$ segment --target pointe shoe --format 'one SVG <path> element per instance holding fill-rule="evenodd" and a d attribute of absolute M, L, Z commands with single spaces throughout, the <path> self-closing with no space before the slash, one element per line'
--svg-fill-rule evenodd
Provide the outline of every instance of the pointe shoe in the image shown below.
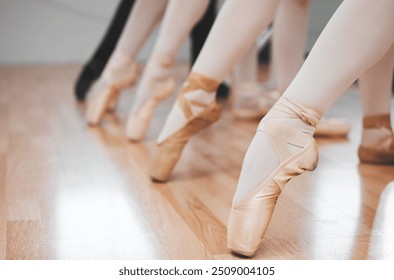
<path fill-rule="evenodd" d="M 192 72 L 189 76 L 187 81 L 178 96 L 177 101 L 187 121 L 180 129 L 162 141 L 157 142 L 156 149 L 152 162 L 150 173 L 152 180 L 159 182 L 163 182 L 167 181 L 180 157 L 184 147 L 191 137 L 195 135 L 203 129 L 211 125 L 219 119 L 222 111 L 221 106 L 217 103 L 215 101 L 209 104 L 186 98 L 185 95 L 189 92 L 200 90 L 210 93 L 215 91 L 219 83 L 216 81 L 202 75 Z M 199 113 L 193 114 L 193 111 L 192 107 L 197 107 L 202 109 Z"/>
<path fill-rule="evenodd" d="M 392 131 L 389 114 L 384 114 L 380 115 L 376 115 L 363 118 L 363 129 L 366 130 L 374 129 L 382 131 L 387 130 L 385 133 L 386 134 L 383 138 L 371 145 L 361 144 L 358 150 L 358 155 L 361 162 L 373 164 L 394 164 L 394 135 Z"/>
<path fill-rule="evenodd" d="M 316 143 L 311 134 L 309 141 L 306 137 L 306 144 L 305 141 L 305 133 L 281 122 L 278 118 L 283 118 L 283 113 L 300 118 L 314 127 L 319 119 L 319 115 L 313 110 L 282 97 L 268 114 L 267 119 L 263 119 L 260 124 L 257 133 L 265 133 L 268 139 L 270 144 L 278 158 L 280 163 L 268 177 L 236 204 L 234 201 L 229 218 L 227 234 L 227 239 L 228 248 L 237 254 L 249 257 L 253 256 L 265 234 L 273 213 L 276 202 L 287 182 L 292 178 L 306 171 L 311 171 L 316 168 L 318 160 L 318 152 Z M 290 152 L 288 144 L 300 147 L 299 151 L 293 154 Z"/>
<path fill-rule="evenodd" d="M 278 91 L 267 88 L 264 84 L 254 83 L 247 83 L 239 85 L 235 89 L 236 95 L 234 105 L 232 111 L 234 117 L 238 120 L 255 120 L 260 119 L 265 116 L 279 98 L 281 95 Z"/>
<path fill-rule="evenodd" d="M 103 73 L 103 77 L 94 85 L 93 92 L 93 96 L 89 97 L 86 115 L 86 119 L 89 125 L 97 125 L 107 111 L 115 110 L 120 91 L 132 85 L 136 79 L 138 68 L 137 64 L 132 61 L 127 61 L 126 63 L 116 69 L 113 67 Z"/>
<path fill-rule="evenodd" d="M 142 79 L 147 78 L 146 84 L 147 83 L 144 94 L 149 95 L 148 99 L 141 104 L 138 109 L 133 109 L 130 113 L 126 126 L 126 137 L 132 141 L 139 141 L 143 139 L 149 127 L 153 115 L 157 107 L 160 103 L 174 92 L 176 85 L 175 81 L 169 73 L 171 70 L 174 63 L 173 59 L 163 56 L 157 56 L 154 59 L 155 61 L 148 70 Z"/>
<path fill-rule="evenodd" d="M 351 128 L 349 123 L 341 119 L 327 118 L 323 118 L 316 126 L 315 132 L 314 135 L 316 137 L 346 137 L 350 131 L 350 127 Z"/>

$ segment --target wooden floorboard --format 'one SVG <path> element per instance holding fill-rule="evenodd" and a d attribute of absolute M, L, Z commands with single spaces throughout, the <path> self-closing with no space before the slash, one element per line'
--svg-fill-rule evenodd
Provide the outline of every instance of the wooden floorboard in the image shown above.
<path fill-rule="evenodd" d="M 85 104 L 78 103 L 73 96 L 74 82 L 80 70 L 80 65 L 39 65 L 33 66 L 0 66 L 0 259 L 240 259 L 226 249 L 226 224 L 245 152 L 255 132 L 257 122 L 236 121 L 232 116 L 229 104 L 223 101 L 224 114 L 217 123 L 190 141 L 174 171 L 169 182 L 162 184 L 150 182 L 148 174 L 156 138 L 175 99 L 175 95 L 164 102 L 158 109 L 145 141 L 133 144 L 124 138 L 125 123 L 135 89 L 126 90 L 122 95 L 116 114 L 107 115 L 99 128 L 89 128 L 84 121 Z M 306 173 L 290 181 L 280 197 L 267 233 L 253 259 L 394 259 L 394 167 L 359 164 L 357 150 L 360 139 L 361 119 L 359 96 L 356 88 L 351 88 L 327 114 L 348 120 L 352 125 L 352 131 L 346 139 L 318 139 L 320 157 L 318 167 L 314 172 Z M 180 85 L 187 72 L 187 65 L 178 65 L 175 76 Z M 267 77 L 266 68 L 261 68 L 260 79 Z"/>

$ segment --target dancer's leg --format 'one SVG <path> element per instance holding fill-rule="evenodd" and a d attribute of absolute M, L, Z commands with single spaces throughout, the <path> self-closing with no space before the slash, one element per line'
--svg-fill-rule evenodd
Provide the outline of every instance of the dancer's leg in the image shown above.
<path fill-rule="evenodd" d="M 270 104 L 272 106 L 267 106 L 267 99 L 263 98 L 265 89 L 259 84 L 257 76 L 258 72 L 257 53 L 257 46 L 254 44 L 248 51 L 244 57 L 239 61 L 232 72 L 231 80 L 233 107 L 232 113 L 237 119 L 246 120 L 258 120 L 267 113 L 270 108 L 272 107 L 273 103 Z M 273 102 L 276 100 L 272 99 Z"/>
<path fill-rule="evenodd" d="M 191 56 L 190 65 L 192 66 L 195 62 L 207 38 L 215 20 L 216 15 L 217 11 L 217 7 L 219 4 L 220 0 L 211 0 L 206 11 L 204 16 L 202 18 L 196 25 L 193 29 L 191 33 Z M 217 98 L 226 98 L 229 94 L 230 88 L 228 84 L 223 81 L 219 86 L 217 92 Z"/>
<path fill-rule="evenodd" d="M 282 0 L 278 8 L 274 21 L 274 30 L 272 48 L 273 59 L 276 82 L 276 89 L 279 93 L 283 93 L 297 74 L 299 70 L 304 62 L 304 58 L 307 32 L 308 26 L 309 0 Z M 316 125 L 315 136 L 338 136 L 342 137 L 347 135 L 350 130 L 350 126 L 345 120 L 325 118 Z"/>
<path fill-rule="evenodd" d="M 188 1 L 180 0 L 170 0 L 164 16 L 160 32 L 153 51 L 144 70 L 140 83 L 137 89 L 136 94 L 127 125 L 127 136 L 132 140 L 139 140 L 143 138 L 149 125 L 153 113 L 159 102 L 171 94 L 175 88 L 175 82 L 173 78 L 172 71 L 176 56 L 182 46 L 186 40 L 192 28 L 203 15 L 209 3 L 209 0 L 192 0 Z"/>
<path fill-rule="evenodd" d="M 247 255 L 253 254 L 266 230 L 271 217 L 276 200 L 287 181 L 306 170 L 313 170 L 317 163 L 317 149 L 313 137 L 314 128 L 319 118 L 352 83 L 367 69 L 379 60 L 393 44 L 392 30 L 394 29 L 394 2 L 390 0 L 371 1 L 348 0 L 343 2 L 327 25 L 298 74 L 294 80 L 274 107 L 260 123 L 256 134 L 246 154 L 243 165 L 228 225 L 228 243 L 230 248 L 239 253 Z"/>
<path fill-rule="evenodd" d="M 304 57 L 308 24 L 309 6 L 309 0 L 281 0 L 274 21 L 274 30 L 272 44 L 272 58 L 275 65 L 275 73 L 277 88 L 278 91 L 283 93 L 290 84 L 301 67 L 304 62 Z"/>
<path fill-rule="evenodd" d="M 165 11 L 168 0 L 137 0 L 137 1 L 127 22 L 124 30 L 112 56 L 111 59 L 116 64 L 119 55 L 120 63 L 125 56 L 130 60 L 134 60 L 154 28 L 160 21 Z"/>
<path fill-rule="evenodd" d="M 244 1 L 228 0 L 223 6 L 200 54 L 192 69 L 192 73 L 187 80 L 167 119 L 166 123 L 158 139 L 158 146 L 150 176 L 158 180 L 166 180 L 174 167 L 187 140 L 201 129 L 208 126 L 217 119 L 220 112 L 215 101 L 215 92 L 220 81 L 222 81 L 227 73 L 246 52 L 249 47 L 255 42 L 257 36 L 270 22 L 279 1 L 275 0 L 268 1 L 254 0 Z M 166 158 L 169 151 L 172 158 L 163 165 L 161 161 Z M 177 148 L 172 148 L 175 140 Z M 178 139 L 182 133 L 182 140 Z"/>
<path fill-rule="evenodd" d="M 364 73 L 359 80 L 359 85 L 361 96 L 362 105 L 364 120 L 363 118 L 363 125 L 362 140 L 359 150 L 360 161 L 379 164 L 380 163 L 394 163 L 394 138 L 390 120 L 391 98 L 391 86 L 393 77 L 394 59 L 394 44 L 383 58 Z"/>
<path fill-rule="evenodd" d="M 228 0 L 223 6 L 201 52 L 192 69 L 192 72 L 197 72 L 216 80 L 222 81 L 227 73 L 244 54 L 255 41 L 260 32 L 271 22 L 275 11 L 279 1 L 275 0 L 267 1 L 252 0 L 247 2 L 234 0 Z"/>
<path fill-rule="evenodd" d="M 359 88 L 361 97 L 363 116 L 366 117 L 377 115 L 390 114 L 391 104 L 391 85 L 393 76 L 394 58 L 394 44 L 383 58 L 363 73 L 359 80 Z"/>
<path fill-rule="evenodd" d="M 88 122 L 93 125 L 98 124 L 104 113 L 117 98 L 119 91 L 135 82 L 137 69 L 135 58 L 155 26 L 160 20 L 164 12 L 168 0 L 138 0 L 135 5 L 128 20 L 116 47 L 101 76 L 94 89 L 93 95 L 89 100 L 86 117 Z"/>
<path fill-rule="evenodd" d="M 254 0 L 245 2 L 234 0 L 228 0 L 223 6 L 200 54 L 192 69 L 192 71 L 203 75 L 219 82 L 222 81 L 227 73 L 246 52 L 250 46 L 254 43 L 258 35 L 271 21 L 279 0 L 269 1 L 264 1 Z M 187 120 L 180 108 L 178 102 L 176 102 L 159 137 L 159 143 L 176 131 L 185 124 Z M 190 98 L 196 98 L 203 102 L 212 103 L 215 99 L 215 88 L 210 92 L 207 93 L 201 92 L 189 94 Z M 233 20 L 235 16 L 238 20 Z"/>
<path fill-rule="evenodd" d="M 108 28 L 102 40 L 91 58 L 84 66 L 75 84 L 75 94 L 78 100 L 83 101 L 92 83 L 99 78 L 115 47 L 126 23 L 135 0 L 121 0 L 119 4 Z"/>
<path fill-rule="evenodd" d="M 257 66 L 252 64 L 244 59 L 236 66 L 235 70 L 237 86 L 234 90 L 237 93 L 245 92 L 250 94 L 243 99 L 241 94 L 237 94 L 234 104 L 234 114 L 237 118 L 244 119 L 261 119 L 269 110 L 294 78 L 304 62 L 305 45 L 307 30 L 309 6 L 309 0 L 281 0 L 275 15 L 274 22 L 274 30 L 272 44 L 272 60 L 275 65 L 274 70 L 277 82 L 275 90 L 267 88 L 268 84 L 263 86 L 258 85 L 256 80 L 244 80 L 250 83 L 243 83 L 243 77 L 242 73 L 247 73 L 252 70 L 257 72 Z M 254 57 L 255 64 L 257 64 L 256 53 Z"/>
<path fill-rule="evenodd" d="M 193 28 L 191 34 L 191 59 L 190 63 L 193 65 L 199 54 L 213 25 L 216 16 L 216 12 L 217 0 L 210 0 L 207 8 L 204 15 L 201 19 Z"/>
<path fill-rule="evenodd" d="M 320 111 L 325 112 L 350 85 L 365 71 L 383 57 L 393 43 L 392 31 L 394 27 L 394 2 L 390 0 L 370 1 L 347 0 L 343 2 L 334 15 L 319 38 L 303 66 L 283 96 L 299 101 Z"/>
<path fill-rule="evenodd" d="M 137 91 L 137 95 L 133 107 L 133 111 L 139 108 L 144 101 L 149 97 L 149 89 L 147 93 L 146 83 L 144 83 L 144 78 L 149 78 L 151 68 L 165 68 L 164 71 L 173 66 L 177 54 L 187 38 L 192 28 L 201 17 L 205 11 L 209 3 L 209 0 L 194 0 L 190 1 L 178 0 L 171 0 L 168 5 L 161 27 L 161 29 L 153 51 L 147 63 L 146 71 L 144 71 L 141 84 Z M 165 65 L 158 65 L 162 62 Z"/>
<path fill-rule="evenodd" d="M 235 83 L 231 86 L 236 86 L 247 83 L 256 83 L 257 81 L 258 64 L 257 63 L 257 48 L 255 44 L 252 45 L 248 50 L 244 56 L 242 57 L 234 68 L 233 72 L 233 76 L 232 82 Z"/>

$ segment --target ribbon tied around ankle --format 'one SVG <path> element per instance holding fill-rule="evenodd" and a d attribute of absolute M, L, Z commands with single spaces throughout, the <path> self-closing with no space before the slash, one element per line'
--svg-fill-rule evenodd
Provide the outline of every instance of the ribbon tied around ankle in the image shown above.
<path fill-rule="evenodd" d="M 288 98 L 282 96 L 277 102 L 274 106 L 273 109 L 278 109 L 281 111 L 293 116 L 297 116 L 298 117 L 305 122 L 315 127 L 320 120 L 320 114 L 315 110 L 311 108 L 304 105 L 302 105 L 295 101 Z M 289 114 L 289 110 L 290 110 L 292 114 Z"/>

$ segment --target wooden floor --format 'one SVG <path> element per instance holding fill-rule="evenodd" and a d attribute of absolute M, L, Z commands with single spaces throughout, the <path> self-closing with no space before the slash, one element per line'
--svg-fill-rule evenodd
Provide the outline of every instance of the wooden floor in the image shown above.
<path fill-rule="evenodd" d="M 168 184 L 153 184 L 147 176 L 155 140 L 174 99 L 170 99 L 160 106 L 146 141 L 139 144 L 130 143 L 123 138 L 125 120 L 133 97 L 132 89 L 123 94 L 117 114 L 108 116 L 100 128 L 88 128 L 84 121 L 85 106 L 76 102 L 73 96 L 73 85 L 80 68 L 75 65 L 60 66 L 0 66 L 0 259 L 238 259 L 226 249 L 226 224 L 244 153 L 255 131 L 256 123 L 234 121 L 228 108 L 219 122 L 193 139 L 186 149 Z M 262 246 L 255 255 L 255 259 L 394 259 L 394 167 L 359 164 L 356 151 L 360 137 L 360 102 L 355 90 L 343 96 L 339 102 L 329 113 L 348 120 L 353 127 L 348 139 L 319 139 L 320 162 L 316 171 L 301 175 L 290 182 L 281 196 Z M 176 70 L 180 82 L 184 77 L 187 67 Z"/>

